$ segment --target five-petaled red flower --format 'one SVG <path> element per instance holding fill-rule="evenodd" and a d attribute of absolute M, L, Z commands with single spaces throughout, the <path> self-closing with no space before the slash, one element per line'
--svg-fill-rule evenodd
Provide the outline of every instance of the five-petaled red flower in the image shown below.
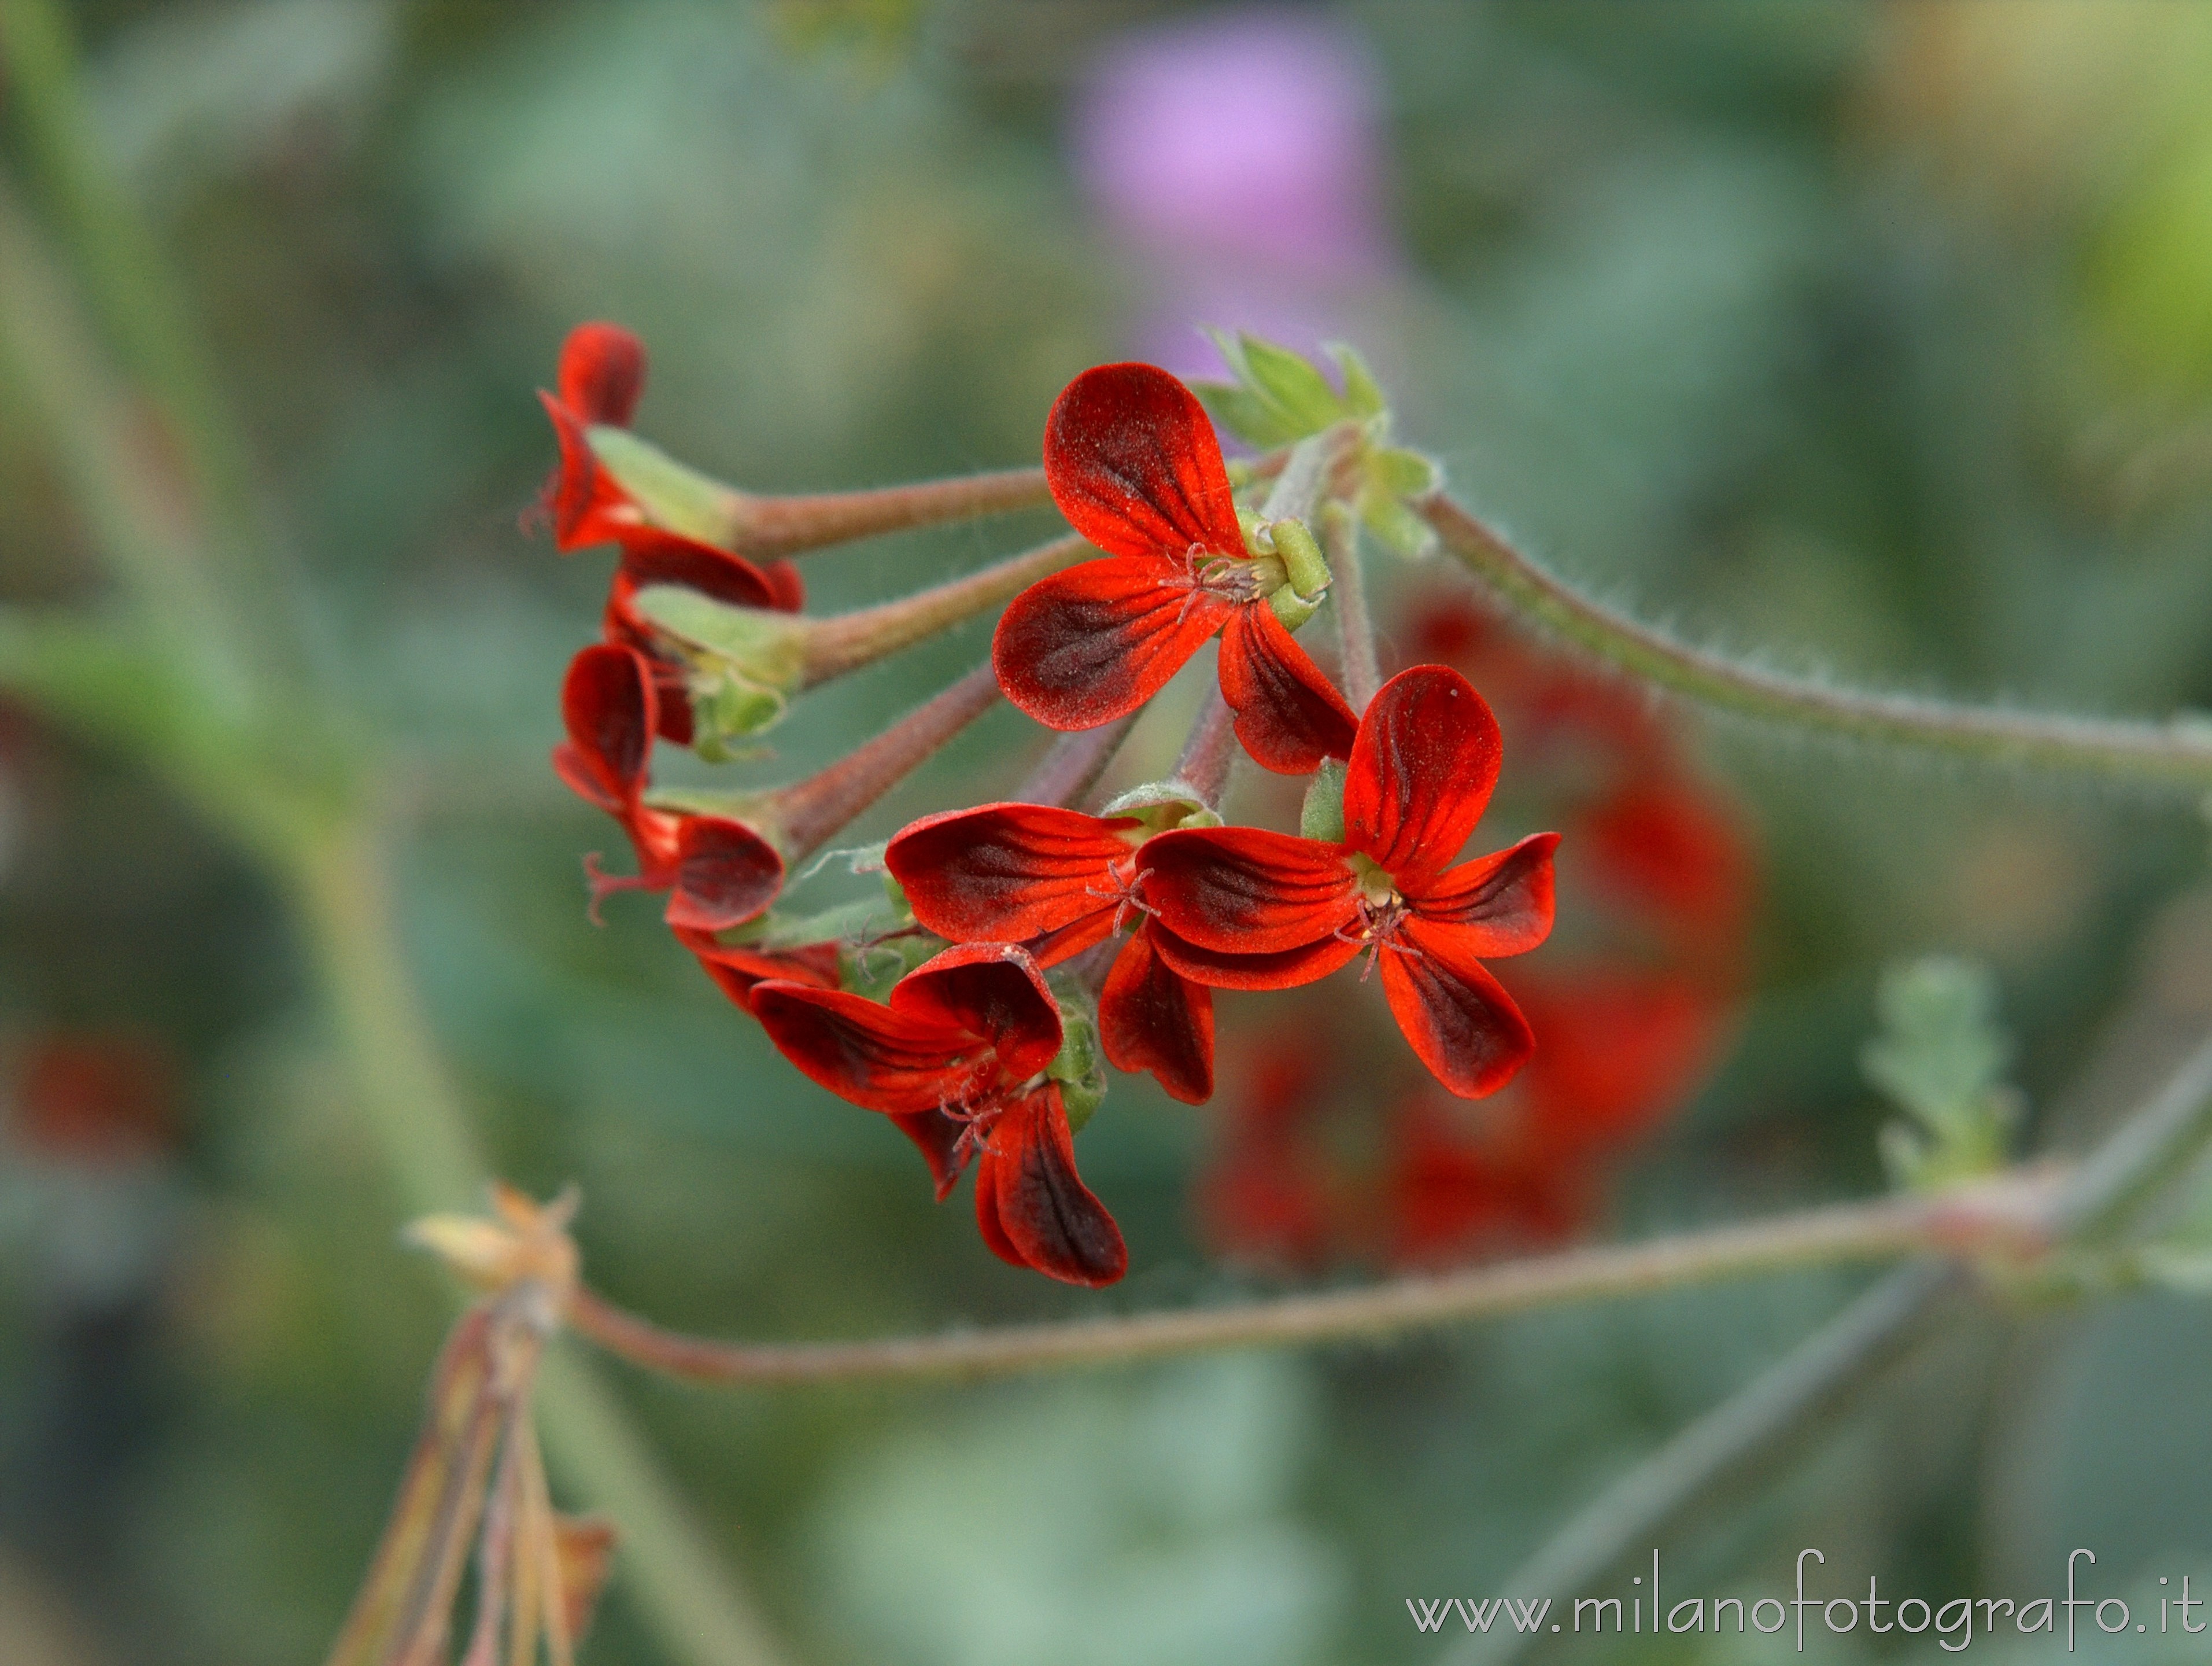
<path fill-rule="evenodd" d="M 1046 726 L 1067 731 L 1091 728 L 1127 714 L 1158 691 L 1218 630 L 1222 636 L 1218 674 L 1240 739 L 1255 760 L 1273 771 L 1299 775 L 1349 751 L 1356 720 L 1342 697 L 1293 639 L 1267 599 L 1286 581 L 1279 561 L 1249 556 L 1218 441 L 1198 398 L 1165 370 L 1127 362 L 1088 369 L 1065 388 L 1048 416 L 1042 453 L 1048 484 L 1063 516 L 1104 555 L 1033 584 L 1006 608 L 994 638 L 994 661 L 1008 700 Z"/>
<path fill-rule="evenodd" d="M 562 348 L 556 393 L 539 392 L 556 435 L 561 462 L 543 493 L 543 507 L 563 552 L 611 541 L 621 545 L 622 559 L 611 586 L 602 627 L 606 640 L 646 654 L 659 691 L 655 722 L 663 738 L 686 745 L 693 738 L 692 715 L 681 663 L 659 654 L 653 632 L 635 607 L 636 592 L 653 585 L 688 587 L 727 605 L 795 612 L 804 605 L 805 590 L 794 565 L 784 559 L 762 566 L 725 549 L 659 527 L 595 454 L 587 433 L 592 427 L 627 427 L 642 389 L 646 362 L 642 345 L 632 333 L 611 323 L 587 323 L 572 330 Z"/>
<path fill-rule="evenodd" d="M 587 861 L 594 909 L 603 896 L 618 890 L 670 891 L 665 921 L 678 929 L 708 933 L 741 924 L 763 913 L 781 890 L 786 865 L 775 846 L 744 823 L 722 817 L 672 813 L 644 804 L 659 698 L 652 667 L 644 655 L 628 647 L 603 643 L 583 649 L 572 660 L 562 693 L 568 739 L 552 753 L 555 770 L 574 791 L 619 820 L 635 847 L 640 873 L 629 879 L 602 874 L 596 856 Z"/>
<path fill-rule="evenodd" d="M 986 1244 L 1003 1260 L 1073 1283 L 1097 1286 L 1117 1281 L 1126 1271 L 1127 1252 L 1115 1222 L 1076 1172 L 1072 1135 L 1059 1085 L 1045 1075 L 1064 1038 L 1059 1009 L 1030 956 L 1016 945 L 972 943 L 949 949 L 901 979 L 884 1006 L 857 995 L 779 979 L 760 982 L 751 992 L 751 1010 L 780 1050 L 807 1076 L 847 1101 L 888 1116 L 920 1148 L 944 1198 L 971 1157 L 976 1158 L 977 1221 Z"/>
<path fill-rule="evenodd" d="M 1210 989 L 1179 976 L 1155 954 L 1142 898 L 1144 823 L 1133 817 L 1103 818 L 1055 806 L 1002 802 L 923 818 L 903 830 L 886 847 L 885 860 L 922 927 L 956 942 L 1022 943 L 1044 967 L 1060 964 L 1136 922 L 1136 929 L 1119 952 L 1099 995 L 1098 1034 L 1109 1062 L 1124 1072 L 1151 1070 L 1168 1093 L 1184 1103 L 1202 1104 L 1212 1091 L 1213 1012 Z"/>
<path fill-rule="evenodd" d="M 1485 809 L 1499 771 L 1500 737 L 1494 716 L 1464 677 L 1440 666 L 1416 666 L 1385 684 L 1359 723 L 1346 781 L 1343 842 L 1323 842 L 1243 827 L 1168 831 L 1147 844 L 1146 897 L 1154 912 L 1153 942 L 1164 962 L 1187 978 L 1223 988 L 1280 988 L 1313 982 L 1368 950 L 1375 956 L 1390 1008 L 1418 1055 L 1441 1082 L 1463 1098 L 1487 1095 L 1510 1080 L 1534 1049 L 1528 1023 L 1480 961 L 1526 952 L 1544 941 L 1553 921 L 1553 834 L 1536 834 L 1501 852 L 1453 865 Z"/>

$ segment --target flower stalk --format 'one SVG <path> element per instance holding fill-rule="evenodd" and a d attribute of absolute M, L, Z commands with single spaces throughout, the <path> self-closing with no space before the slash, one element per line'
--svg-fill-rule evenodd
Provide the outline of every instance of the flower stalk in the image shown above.
<path fill-rule="evenodd" d="M 841 615 L 799 621 L 803 629 L 799 689 L 811 688 L 905 648 L 1009 599 L 1034 581 L 1085 557 L 1091 550 L 1083 538 L 1072 533 L 973 573 L 894 601 Z"/>
<path fill-rule="evenodd" d="M 1746 665 L 1679 641 L 1657 629 L 1591 599 L 1520 551 L 1497 531 L 1444 495 L 1419 499 L 1413 506 L 1444 544 L 1515 613 L 1620 671 L 1712 708 L 1771 726 L 1982 763 L 2105 780 L 2117 785 L 2198 793 L 2212 790 L 2212 729 L 2183 721 L 2159 724 L 2012 711 L 1846 689 Z"/>

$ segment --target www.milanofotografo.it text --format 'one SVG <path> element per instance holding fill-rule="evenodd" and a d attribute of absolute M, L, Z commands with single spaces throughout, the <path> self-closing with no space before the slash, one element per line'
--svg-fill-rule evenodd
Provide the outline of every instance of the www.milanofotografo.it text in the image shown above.
<path fill-rule="evenodd" d="M 2145 1602 L 2140 1614 L 2124 1596 L 2083 1595 L 2078 1584 L 2083 1570 L 2097 1563 L 2093 1551 L 2077 1547 L 2067 1560 L 2065 1595 L 2023 1597 L 1954 1596 L 1937 1602 L 1919 1596 L 1883 1597 L 1877 1576 L 1869 1576 L 1865 1597 L 1808 1593 L 1808 1562 L 1815 1579 L 1826 1560 L 1824 1552 L 1808 1547 L 1797 1554 L 1795 1595 L 1752 1597 L 1688 1596 L 1668 1602 L 1662 1593 L 1660 1554 L 1653 1550 L 1650 1576 L 1634 1575 L 1625 1596 L 1577 1596 L 1571 1608 L 1550 1597 L 1407 1597 L 1412 1621 L 1421 1632 L 1444 1632 L 1462 1626 L 1473 1633 L 1702 1633 L 1709 1631 L 1770 1635 L 1802 1652 L 1808 1631 L 1934 1633 L 1941 1648 L 1963 1652 L 1975 1639 L 2006 1632 L 2064 1637 L 2069 1652 L 2090 1624 L 2104 1634 L 2204 1633 L 2212 1620 L 2193 1616 L 2208 1601 L 2191 1594 L 2191 1577 L 2158 1578 L 2155 1619 Z"/>

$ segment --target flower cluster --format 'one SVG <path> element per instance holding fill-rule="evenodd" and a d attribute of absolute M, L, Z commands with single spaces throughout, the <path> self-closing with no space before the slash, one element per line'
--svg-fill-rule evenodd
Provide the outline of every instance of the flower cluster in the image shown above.
<path fill-rule="evenodd" d="M 697 477 L 666 501 L 623 482 L 647 477 L 627 429 L 642 368 L 635 342 L 609 325 L 586 325 L 570 339 L 552 412 L 562 455 L 545 505 L 562 546 L 611 539 L 623 550 L 600 642 L 576 656 L 565 691 L 562 778 L 622 824 L 638 855 L 635 879 L 592 878 L 593 899 L 622 887 L 668 891 L 667 923 L 790 1062 L 833 1094 L 889 1118 L 920 1150 L 942 1199 L 972 1164 L 981 1235 L 1000 1258 L 1083 1286 L 1120 1279 L 1127 1253 L 1111 1214 L 1077 1176 L 1073 1139 L 1104 1096 L 1103 1066 L 1152 1074 L 1171 1097 L 1198 1104 L 1214 1092 L 1214 989 L 1280 990 L 1313 982 L 1363 957 L 1415 1055 L 1450 1097 L 1492 1095 L 1529 1061 L 1536 1033 L 1484 963 L 1541 944 L 1553 924 L 1553 834 L 1461 860 L 1500 775 L 1499 725 L 1467 678 L 1442 664 L 1410 667 L 1356 708 L 1293 636 L 1328 599 L 1333 575 L 1317 526 L 1338 550 L 1376 511 L 1378 478 L 1425 479 L 1378 445 L 1388 419 L 1355 357 L 1311 431 L 1240 470 L 1246 502 L 1198 397 L 1166 372 L 1142 363 L 1098 366 L 1068 385 L 1045 423 L 1042 483 L 1084 545 L 1039 552 L 998 623 L 984 686 L 1065 738 L 1010 798 L 917 819 L 882 847 L 887 899 L 793 920 L 773 913 L 791 860 L 849 818 L 950 730 L 941 719 L 918 741 L 900 739 L 928 707 L 812 781 L 742 800 L 652 793 L 647 764 L 656 739 L 711 751 L 701 722 L 702 644 L 738 641 L 802 596 L 787 562 L 754 563 L 725 522 L 693 513 Z M 1217 637 L 1218 678 L 1174 777 L 1091 809 L 1080 804 L 1136 713 Z M 1299 834 L 1224 824 L 1221 794 L 1237 749 L 1268 772 L 1310 777 Z M 875 653 L 914 638 L 878 632 Z"/>
<path fill-rule="evenodd" d="M 1628 690 L 1528 651 L 1458 593 L 1424 598 L 1401 631 L 1417 652 L 1474 675 L 1492 691 L 1518 739 L 1516 786 L 1565 827 L 1573 862 L 1559 881 L 1574 903 L 1576 935 L 1512 965 L 1505 978 L 1540 1046 L 1508 1091 L 1471 1106 L 1424 1084 L 1352 1080 L 1339 1062 L 1353 1048 L 1339 1017 L 1321 1007 L 1299 1012 L 1291 1045 L 1271 1044 L 1224 1116 L 1216 1151 L 1196 1189 L 1200 1232 L 1223 1252 L 1251 1262 L 1307 1269 L 1344 1258 L 1421 1267 L 1560 1239 L 1587 1226 L 1601 1200 L 1603 1175 L 1626 1148 L 1685 1103 L 1710 1072 L 1747 985 L 1750 918 L 1759 869 L 1740 809 L 1692 768 L 1673 727 Z"/>

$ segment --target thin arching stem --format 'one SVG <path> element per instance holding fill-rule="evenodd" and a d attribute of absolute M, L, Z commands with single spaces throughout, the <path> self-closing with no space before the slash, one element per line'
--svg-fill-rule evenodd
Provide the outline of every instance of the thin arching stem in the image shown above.
<path fill-rule="evenodd" d="M 568 1316 L 573 1329 L 606 1349 L 647 1368 L 691 1380 L 751 1387 L 862 1380 L 994 1376 L 1097 1365 L 1207 1351 L 1370 1340 L 1569 1302 L 1598 1300 L 1808 1266 L 1881 1259 L 1937 1248 L 1989 1248 L 2018 1242 L 2049 1189 L 2047 1177 L 2033 1175 L 1977 1193 L 1883 1200 L 1631 1244 L 1590 1248 L 1457 1273 L 1211 1309 L 849 1343 L 752 1345 L 717 1341 L 668 1332 L 580 1288 Z"/>
<path fill-rule="evenodd" d="M 1330 599 L 1339 623 L 1341 648 L 1341 672 L 1346 700 L 1355 713 L 1363 712 L 1379 690 L 1381 680 L 1374 627 L 1366 593 L 1358 520 L 1344 504 L 1332 503 L 1322 512 L 1320 538 L 1332 575 Z"/>
<path fill-rule="evenodd" d="M 1744 664 L 1679 641 L 1662 631 L 1587 597 L 1526 556 L 1487 525 L 1448 497 L 1436 495 L 1414 505 L 1444 544 L 1515 612 L 1620 671 L 1719 711 L 1783 727 L 1990 764 L 2064 773 L 2153 788 L 2212 790 L 2212 729 L 2020 712 L 1846 689 Z"/>

